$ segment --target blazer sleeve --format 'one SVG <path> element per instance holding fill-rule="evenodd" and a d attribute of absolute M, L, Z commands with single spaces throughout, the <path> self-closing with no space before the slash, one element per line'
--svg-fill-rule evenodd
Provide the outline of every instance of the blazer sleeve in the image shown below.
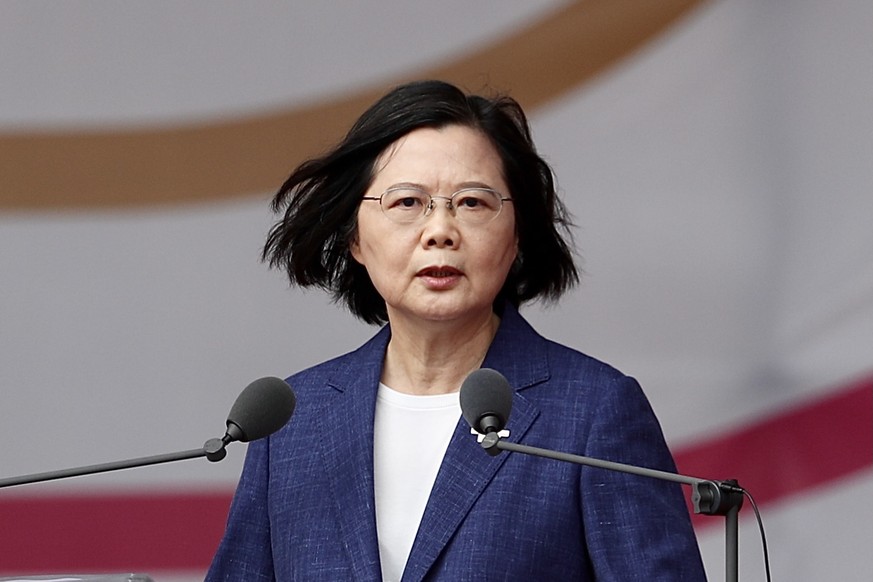
<path fill-rule="evenodd" d="M 580 486 L 586 542 L 597 580 L 671 580 L 704 581 L 706 577 L 681 485 L 661 480 L 590 467 L 586 467 L 580 474 Z M 614 379 L 598 392 L 585 454 L 590 457 L 672 472 L 677 471 L 654 413 L 639 385 L 633 378 L 622 376 Z"/>
<path fill-rule="evenodd" d="M 206 582 L 220 582 L 255 581 L 270 582 L 275 581 L 272 555 L 268 500 L 269 438 L 249 443 L 243 470 L 231 506 L 226 529 L 206 577 Z"/>

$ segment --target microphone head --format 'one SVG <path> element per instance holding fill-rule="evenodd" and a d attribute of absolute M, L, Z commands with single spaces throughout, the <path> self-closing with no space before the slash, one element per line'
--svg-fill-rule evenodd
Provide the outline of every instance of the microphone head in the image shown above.
<path fill-rule="evenodd" d="M 463 416 L 473 429 L 482 434 L 495 431 L 500 432 L 505 426 L 511 413 L 513 391 L 505 377 L 495 370 L 488 368 L 482 368 L 471 372 L 462 384 L 460 391 L 460 404 Z"/>
<path fill-rule="evenodd" d="M 232 407 L 227 418 L 228 436 L 233 440 L 247 442 L 266 437 L 282 428 L 290 420 L 296 405 L 296 397 L 292 389 L 285 381 L 275 377 L 264 377 L 251 383 L 240 393 Z"/>

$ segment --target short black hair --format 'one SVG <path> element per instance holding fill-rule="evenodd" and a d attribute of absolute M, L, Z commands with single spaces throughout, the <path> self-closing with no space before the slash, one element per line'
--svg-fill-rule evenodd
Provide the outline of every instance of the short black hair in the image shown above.
<path fill-rule="evenodd" d="M 345 303 L 353 314 L 367 323 L 380 324 L 387 321 L 386 304 L 371 282 L 366 269 L 352 258 L 350 248 L 357 231 L 357 211 L 362 197 L 373 181 L 376 161 L 387 148 L 403 136 L 419 128 L 439 128 L 451 125 L 469 126 L 488 137 L 502 160 L 504 177 L 513 200 L 519 253 L 494 304 L 498 311 L 506 300 L 517 307 L 523 302 L 541 298 L 555 300 L 579 280 L 570 244 L 572 222 L 556 191 L 552 169 L 536 152 L 525 113 L 517 102 L 504 94 L 490 97 L 466 93 L 454 85 L 429 79 L 397 86 L 366 110 L 356 121 L 342 141 L 323 156 L 306 161 L 295 169 L 272 200 L 272 209 L 283 217 L 271 228 L 261 257 L 272 267 L 284 269 L 292 285 L 320 287 L 330 292 L 335 302 Z"/>

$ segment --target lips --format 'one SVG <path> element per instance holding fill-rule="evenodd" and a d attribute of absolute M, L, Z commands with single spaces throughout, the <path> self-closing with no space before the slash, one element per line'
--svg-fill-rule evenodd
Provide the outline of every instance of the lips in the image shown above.
<path fill-rule="evenodd" d="M 427 267 L 418 271 L 417 275 L 423 277 L 443 278 L 444 277 L 454 277 L 462 275 L 462 271 L 453 267 L 445 266 L 430 266 L 432 267 Z"/>

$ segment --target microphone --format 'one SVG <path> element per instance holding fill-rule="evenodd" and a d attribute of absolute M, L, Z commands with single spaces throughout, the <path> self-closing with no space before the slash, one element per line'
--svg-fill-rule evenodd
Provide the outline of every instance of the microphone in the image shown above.
<path fill-rule="evenodd" d="M 509 418 L 512 405 L 512 389 L 504 376 L 495 370 L 488 368 L 480 368 L 469 374 L 462 384 L 460 391 L 460 404 L 463 416 L 473 429 L 481 434 L 495 433 L 503 430 Z"/>
<path fill-rule="evenodd" d="M 460 391 L 460 402 L 463 416 L 474 430 L 485 435 L 480 444 L 490 456 L 496 456 L 502 451 L 515 452 L 640 476 L 687 485 L 692 488 L 692 501 L 694 512 L 706 515 L 724 515 L 726 520 L 726 580 L 734 582 L 738 579 L 738 513 L 743 503 L 743 496 L 750 494 L 734 480 L 720 481 L 689 476 L 545 449 L 502 440 L 499 434 L 507 422 L 511 408 L 513 392 L 506 378 L 493 369 L 484 368 L 471 372 L 464 381 Z"/>
<path fill-rule="evenodd" d="M 237 398 L 231 409 L 226 422 L 227 429 L 224 437 L 209 439 L 202 448 L 161 455 L 146 457 L 2 479 L 0 479 L 0 488 L 40 482 L 158 464 L 201 457 L 205 457 L 212 462 L 221 461 L 226 455 L 226 445 L 233 441 L 247 442 L 266 437 L 282 428 L 290 420 L 296 405 L 296 397 L 290 386 L 283 380 L 273 377 L 266 377 L 255 381 L 248 385 Z"/>
<path fill-rule="evenodd" d="M 294 411 L 296 404 L 296 396 L 285 381 L 274 377 L 264 377 L 253 382 L 246 387 L 237 398 L 230 411 L 226 422 L 227 430 L 222 440 L 226 444 L 234 441 L 247 442 L 263 438 L 279 430 L 288 422 Z"/>

